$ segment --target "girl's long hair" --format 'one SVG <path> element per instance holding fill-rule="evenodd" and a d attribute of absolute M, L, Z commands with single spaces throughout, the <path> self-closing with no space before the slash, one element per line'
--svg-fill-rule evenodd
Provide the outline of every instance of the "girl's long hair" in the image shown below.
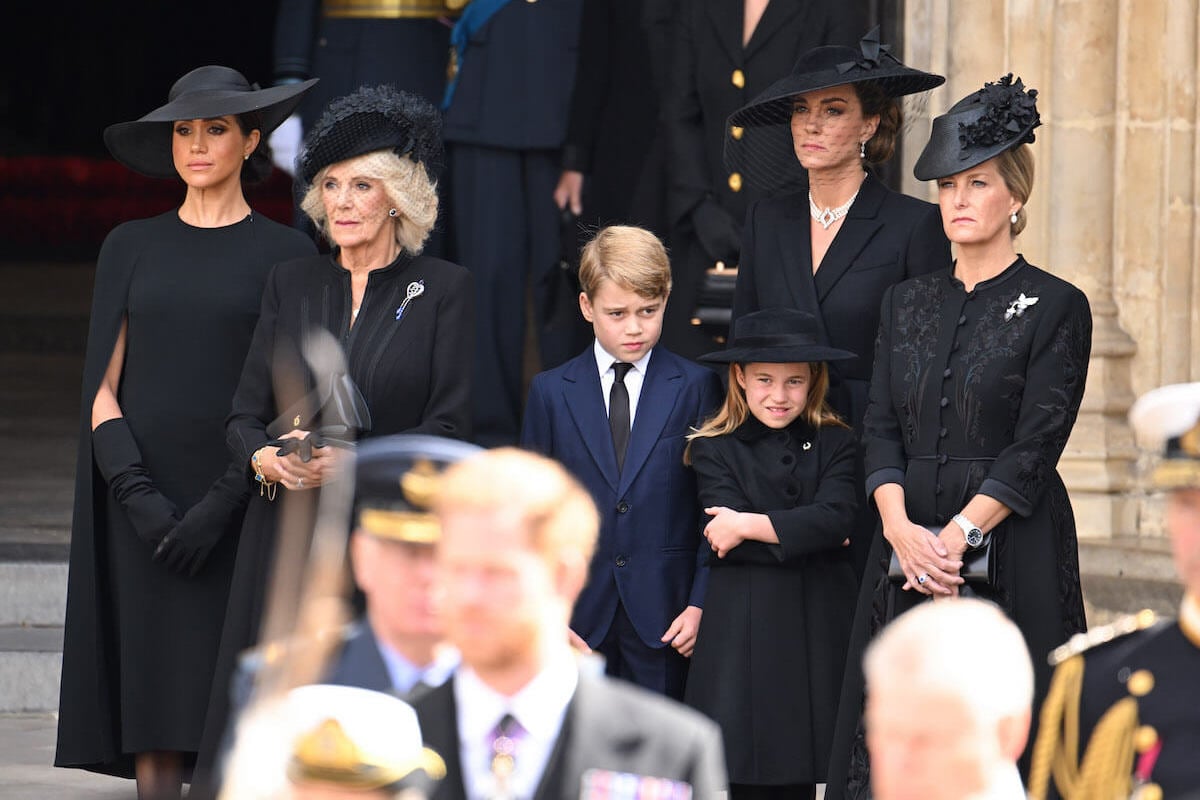
<path fill-rule="evenodd" d="M 745 364 L 731 363 L 729 367 L 728 388 L 724 403 L 710 418 L 686 437 L 688 442 L 683 459 L 685 464 L 691 465 L 691 443 L 694 439 L 722 436 L 733 432 L 749 418 L 750 414 L 744 390 L 737 379 L 738 369 L 744 372 Z M 811 381 L 805 406 L 800 415 L 804 422 L 815 430 L 824 425 L 848 427 L 845 423 L 828 404 L 829 372 L 826 362 L 809 362 Z"/>

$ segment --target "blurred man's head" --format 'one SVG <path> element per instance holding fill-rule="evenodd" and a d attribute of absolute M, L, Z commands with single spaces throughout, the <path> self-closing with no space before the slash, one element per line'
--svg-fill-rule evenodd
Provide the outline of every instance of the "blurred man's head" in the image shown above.
<path fill-rule="evenodd" d="M 565 646 L 570 611 L 587 578 L 588 567 L 598 531 L 598 516 L 589 493 L 555 461 L 515 449 L 501 448 L 468 458 L 446 471 L 435 502 L 442 533 L 437 552 L 447 639 L 461 651 L 463 662 L 485 677 L 491 673 L 524 673 L 537 668 L 551 648 Z"/>
<path fill-rule="evenodd" d="M 994 606 L 977 600 L 955 599 L 926 603 L 894 620 L 868 649 L 864 661 L 867 684 L 866 726 L 873 787 L 878 800 L 967 800 L 1015 777 L 1015 765 L 1025 746 L 1031 718 L 1033 675 L 1029 654 L 1019 629 Z"/>

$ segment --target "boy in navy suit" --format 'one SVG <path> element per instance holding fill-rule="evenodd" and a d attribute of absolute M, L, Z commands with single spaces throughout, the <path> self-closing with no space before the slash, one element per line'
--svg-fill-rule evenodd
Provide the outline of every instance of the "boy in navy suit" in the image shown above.
<path fill-rule="evenodd" d="M 686 434 L 709 414 L 722 399 L 722 387 L 716 374 L 657 346 L 671 285 L 671 270 L 664 246 L 652 233 L 636 227 L 612 226 L 601 229 L 582 251 L 580 270 L 580 309 L 595 332 L 595 345 L 562 366 L 537 375 L 532 383 L 521 438 L 522 445 L 560 460 L 590 491 L 602 515 L 602 525 L 587 584 L 574 607 L 570 628 L 591 648 L 605 655 L 608 673 L 675 698 L 682 697 L 688 662 L 696 640 L 707 576 L 707 546 L 700 534 L 695 478 L 682 459 Z"/>

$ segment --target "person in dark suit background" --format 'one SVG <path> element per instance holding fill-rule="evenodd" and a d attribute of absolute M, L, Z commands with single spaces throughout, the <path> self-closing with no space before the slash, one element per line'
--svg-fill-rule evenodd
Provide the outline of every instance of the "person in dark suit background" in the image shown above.
<path fill-rule="evenodd" d="M 452 35 L 457 71 L 448 88 L 444 104 L 452 203 L 450 223 L 454 258 L 474 273 L 476 294 L 476 331 L 474 421 L 476 440 L 487 447 L 517 442 L 524 389 L 526 306 L 530 294 L 541 367 L 550 369 L 574 355 L 574 320 L 560 329 L 547 322 L 560 254 L 560 214 L 552 198 L 559 176 L 575 67 L 582 0 L 527 2 L 509 0 L 476 1 L 466 7 Z"/>
<path fill-rule="evenodd" d="M 467 443 L 433 437 L 403 434 L 367 441 L 358 449 L 355 459 L 356 511 L 349 556 L 355 583 L 365 597 L 365 616 L 351 631 L 325 682 L 396 693 L 406 698 L 443 683 L 459 662 L 457 651 L 443 644 L 442 625 L 435 612 L 433 548 L 441 531 L 429 507 L 432 497 L 430 489 L 441 468 L 479 449 Z"/>
<path fill-rule="evenodd" d="M 584 249 L 581 259 L 579 305 L 595 334 L 594 344 L 563 366 L 534 377 L 521 437 L 521 445 L 560 460 L 588 489 L 602 513 L 602 527 L 588 582 L 577 602 L 571 620 L 572 630 L 605 656 L 607 673 L 678 699 L 682 698 L 688 663 L 700 619 L 707 578 L 707 549 L 698 532 L 695 476 L 682 460 L 686 434 L 715 408 L 721 395 L 717 375 L 658 346 L 664 310 L 670 304 L 671 268 L 664 246 L 651 232 L 630 226 L 611 226 L 600 230 Z M 613 393 L 625 390 L 623 415 Z"/>
<path fill-rule="evenodd" d="M 419 698 L 415 705 L 426 744 L 444 757 L 447 771 L 434 800 L 471 800 L 499 796 L 545 799 L 610 797 L 616 785 L 637 787 L 642 796 L 717 798 L 726 790 L 720 734 L 715 724 L 683 706 L 639 688 L 588 673 L 581 668 L 567 643 L 569 611 L 584 583 L 598 528 L 598 515 L 588 492 L 551 459 L 506 447 L 474 456 L 447 469 L 434 504 L 443 528 L 437 554 L 448 639 L 460 649 L 464 662 L 451 681 Z"/>
<path fill-rule="evenodd" d="M 1176 620 L 1158 620 L 1147 610 L 1073 638 L 1051 654 L 1057 666 L 1044 707 L 1029 780 L 1030 797 L 1039 800 L 1049 797 L 1077 800 L 1092 797 L 1200 799 L 1200 681 L 1200 492 L 1200 382 L 1158 387 L 1137 400 L 1128 417 L 1141 445 L 1160 455 L 1150 479 L 1150 488 L 1167 492 L 1165 522 L 1184 596 Z"/>
<path fill-rule="evenodd" d="M 667 210 L 672 249 L 675 254 L 675 300 L 666 320 L 664 343 L 679 354 L 693 358 L 712 349 L 713 339 L 690 324 L 704 271 L 720 261 L 730 268 L 739 263 L 740 231 L 748 202 L 760 194 L 736 172 L 727 172 L 722 162 L 726 142 L 742 133 L 726 124 L 728 116 L 790 69 L 797 58 L 808 49 L 827 44 L 851 44 L 866 26 L 866 3 L 856 0 L 692 0 L 681 4 L 672 45 L 672 65 L 665 83 L 664 120 L 668 158 Z"/>

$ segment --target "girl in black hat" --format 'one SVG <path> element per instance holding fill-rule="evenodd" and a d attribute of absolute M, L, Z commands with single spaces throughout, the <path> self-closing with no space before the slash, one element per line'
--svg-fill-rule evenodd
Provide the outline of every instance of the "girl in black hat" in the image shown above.
<path fill-rule="evenodd" d="M 336 476 L 346 448 L 328 445 L 331 427 L 350 428 L 351 439 L 415 432 L 460 439 L 469 439 L 474 289 L 466 268 L 421 253 L 437 218 L 438 202 L 435 168 L 441 153 L 441 116 L 430 103 L 414 95 L 383 86 L 362 88 L 331 103 L 309 134 L 296 164 L 304 211 L 333 246 L 332 253 L 287 262 L 273 271 L 264 294 L 263 311 L 233 402 L 227 428 L 228 440 L 245 472 L 255 477 L 260 490 L 253 493 L 241 536 L 201 757 L 201 767 L 211 767 L 226 727 L 230 682 L 238 654 L 258 641 L 275 547 L 280 504 L 315 511 L 319 488 Z M 315 330 L 327 332 L 340 344 L 346 367 L 345 376 L 314 375 L 301 355 Z M 353 420 L 344 416 L 350 405 L 333 403 L 347 386 L 357 401 Z M 300 539 L 288 540 L 297 548 L 307 545 L 301 524 Z M 340 391 L 329 393 L 331 376 Z"/>
<path fill-rule="evenodd" d="M 816 783 L 824 781 L 857 584 L 846 542 L 855 513 L 855 437 L 825 402 L 830 362 L 853 358 L 851 353 L 822 345 L 818 325 L 812 315 L 789 309 L 767 309 L 738 319 L 729 349 L 701 357 L 706 361 L 729 364 L 729 387 L 723 407 L 691 436 L 688 455 L 696 471 L 700 502 L 709 519 L 703 533 L 713 549 L 703 616 L 688 678 L 685 701 L 721 724 L 733 799 L 811 797 Z"/>
<path fill-rule="evenodd" d="M 1032 143 L 1039 120 L 1035 92 L 1009 75 L 960 100 L 934 122 L 931 138 L 913 170 L 918 179 L 937 180 L 942 222 L 959 255 L 952 269 L 904 281 L 885 293 L 864 435 L 866 486 L 883 520 L 864 582 L 864 596 L 856 626 L 874 631 L 881 621 L 925 599 L 967 592 L 996 602 L 1022 630 L 1035 666 L 1035 714 L 1051 677 L 1046 657 L 1052 649 L 1085 628 L 1074 519 L 1067 491 L 1056 467 L 1076 419 L 1084 391 L 1091 346 L 1091 314 L 1086 296 L 1077 287 L 1032 265 L 1016 252 L 1013 238 L 1025 227 L 1025 208 L 1033 183 Z M 971 574 L 963 567 L 990 548 L 991 574 Z M 896 565 L 892 584 L 880 577 L 890 556 Z M 862 705 L 846 700 L 846 710 L 857 712 Z"/>
<path fill-rule="evenodd" d="M 267 274 L 273 263 L 314 252 L 313 243 L 296 231 L 255 214 L 245 201 L 241 185 L 271 170 L 264 143 L 269 132 L 291 112 L 311 83 L 257 91 L 235 69 L 208 65 L 189 72 L 172 86 L 168 103 L 136 121 L 110 126 L 103 135 L 112 154 L 126 166 L 148 176 L 182 179 L 187 189 L 181 207 L 154 218 L 123 224 L 108 235 L 99 255 L 85 366 L 67 606 L 56 764 L 137 778 L 139 797 L 175 797 L 199 745 L 232 569 L 236 534 L 251 483 L 239 466 L 230 472 L 223 431 L 238 372 L 249 346 Z"/>

